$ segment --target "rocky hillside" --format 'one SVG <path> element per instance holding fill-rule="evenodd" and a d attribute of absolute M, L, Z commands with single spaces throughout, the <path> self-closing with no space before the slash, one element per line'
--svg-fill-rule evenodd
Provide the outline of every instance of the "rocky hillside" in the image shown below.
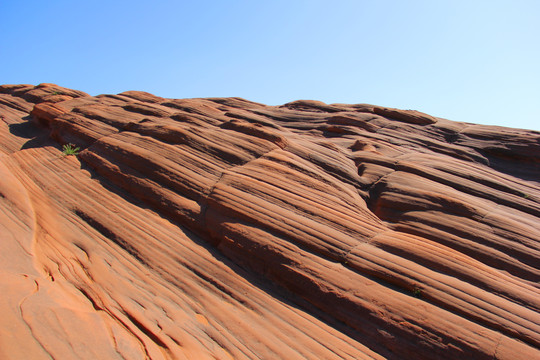
<path fill-rule="evenodd" d="M 280 106 L 268 106 L 238 98 L 168 99 L 137 91 L 95 96 L 49 84 L 37 85 L 0 85 L 0 359 L 540 359 L 540 132 L 454 122 L 410 110 L 399 110 L 364 104 L 330 104 L 300 100 Z M 66 143 L 81 148 L 75 156 L 62 154 Z"/>

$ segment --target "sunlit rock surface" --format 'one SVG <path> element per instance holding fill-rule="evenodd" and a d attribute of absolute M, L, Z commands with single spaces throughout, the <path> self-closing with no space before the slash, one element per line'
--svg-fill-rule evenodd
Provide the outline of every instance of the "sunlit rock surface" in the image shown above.
<path fill-rule="evenodd" d="M 540 359 L 540 132 L 454 122 L 414 111 L 366 105 L 326 104 L 315 101 L 297 101 L 280 106 L 267 106 L 238 98 L 166 99 L 142 92 L 95 96 L 49 84 L 37 85 L 0 85 L 0 359 Z M 70 143 L 81 148 L 78 156 L 63 156 L 61 146 Z"/>

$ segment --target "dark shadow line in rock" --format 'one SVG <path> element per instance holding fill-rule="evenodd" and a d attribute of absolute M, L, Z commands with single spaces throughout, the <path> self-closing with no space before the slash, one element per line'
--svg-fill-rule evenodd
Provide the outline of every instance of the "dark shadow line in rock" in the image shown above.
<path fill-rule="evenodd" d="M 473 275 L 462 274 L 457 271 L 447 266 L 443 266 L 431 259 L 427 259 L 413 253 L 407 252 L 406 250 L 392 247 L 385 245 L 378 245 L 379 248 L 392 254 L 408 260 L 425 267 L 437 273 L 455 278 L 472 285 L 487 292 L 489 292 L 505 298 L 524 307 L 529 307 L 529 304 L 518 297 L 499 291 L 495 288 L 489 287 L 486 283 L 479 280 Z M 395 230 L 400 232 L 409 233 L 408 231 Z"/>
<path fill-rule="evenodd" d="M 93 228 L 103 236 L 112 241 L 126 251 L 132 256 L 136 259 L 142 264 L 148 267 L 148 263 L 141 256 L 137 250 L 130 244 L 113 232 L 112 232 L 100 223 L 87 214 L 79 210 L 75 210 L 75 214 L 83 221 Z"/>
<path fill-rule="evenodd" d="M 128 192 L 117 185 L 113 183 L 103 176 L 97 173 L 93 167 L 88 164 L 83 160 L 79 158 L 81 169 L 89 173 L 91 179 L 96 181 L 104 188 L 110 192 L 120 197 L 125 201 L 134 205 L 140 208 L 154 212 L 153 208 L 143 201 L 135 197 Z"/>
<path fill-rule="evenodd" d="M 511 266 L 511 264 L 505 263 L 502 264 L 497 262 L 497 259 L 485 258 L 480 258 L 481 254 L 473 249 L 462 246 L 458 243 L 449 241 L 431 234 L 425 231 L 415 229 L 403 226 L 399 221 L 394 223 L 393 222 L 393 227 L 398 231 L 420 237 L 430 240 L 459 252 L 494 269 L 507 272 L 511 275 L 525 281 L 533 283 L 538 283 L 540 280 L 539 276 L 532 273 L 526 273 L 521 269 L 517 267 Z M 520 258 L 519 261 L 526 265 L 533 267 L 534 264 L 530 264 Z M 481 238 L 479 237 L 475 239 L 473 239 L 467 238 L 473 241 Z M 494 246 L 487 244 L 489 248 Z M 504 248 L 503 250 L 498 250 L 504 253 Z M 449 234 L 454 235 L 454 233 L 450 233 Z"/>
<path fill-rule="evenodd" d="M 526 181 L 530 181 L 540 185 L 540 162 L 528 161 L 519 161 L 518 159 L 506 158 L 489 154 L 484 154 L 489 161 L 489 167 L 497 171 Z"/>
<path fill-rule="evenodd" d="M 482 198 L 490 201 L 494 201 L 493 196 L 486 192 L 482 192 L 470 187 L 466 184 L 462 184 L 458 181 L 453 180 L 443 177 L 447 172 L 443 169 L 439 169 L 439 174 L 427 172 L 413 166 L 409 166 L 398 162 L 396 165 L 395 170 L 417 175 L 421 177 L 450 187 L 463 193 L 471 195 L 478 198 Z M 492 182 L 487 181 L 481 178 L 466 178 L 466 177 L 449 173 L 449 174 L 465 180 L 470 181 L 501 192 L 511 195 L 521 195 L 521 192 L 515 189 Z M 540 216 L 540 209 L 535 209 L 534 207 L 526 206 L 504 198 L 495 199 L 497 203 L 532 215 L 538 217 Z M 539 169 L 538 177 L 540 180 L 540 167 Z M 494 170 L 501 172 L 495 168 Z"/>
<path fill-rule="evenodd" d="M 537 275 L 523 270 L 506 262 L 501 263 L 494 259 L 483 257 L 481 253 L 458 243 L 454 242 L 448 241 L 431 233 L 417 229 L 410 228 L 403 225 L 407 212 L 417 210 L 413 208 L 407 209 L 393 209 L 392 216 L 382 216 L 377 215 L 377 204 L 384 192 L 385 183 L 377 181 L 368 191 L 368 196 L 366 203 L 369 210 L 384 222 L 397 231 L 425 238 L 452 249 L 472 258 L 486 265 L 502 271 L 507 271 L 512 275 L 527 281 L 536 282 L 540 280 Z M 515 252 L 511 249 L 500 244 L 487 242 L 480 236 L 473 236 L 472 234 L 440 224 L 432 224 L 434 227 L 451 235 L 455 235 L 463 239 L 467 239 L 474 242 L 494 249 L 503 253 L 508 254 L 522 263 L 528 266 L 534 267 L 536 262 L 535 258 L 524 253 Z"/>

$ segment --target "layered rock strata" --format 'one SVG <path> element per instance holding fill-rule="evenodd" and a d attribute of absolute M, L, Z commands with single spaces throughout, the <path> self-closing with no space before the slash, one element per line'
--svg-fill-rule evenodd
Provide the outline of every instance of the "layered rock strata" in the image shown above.
<path fill-rule="evenodd" d="M 315 101 L 296 101 L 280 106 L 268 106 L 238 98 L 168 99 L 137 91 L 95 96 L 49 84 L 0 86 L 0 274 L 1 284 L 0 357 L 8 359 L 386 359 L 534 359 L 540 355 L 540 132 L 454 122 L 410 110 L 399 110 L 364 104 L 326 104 Z M 82 149 L 77 156 L 62 155 L 62 145 L 71 143 Z"/>

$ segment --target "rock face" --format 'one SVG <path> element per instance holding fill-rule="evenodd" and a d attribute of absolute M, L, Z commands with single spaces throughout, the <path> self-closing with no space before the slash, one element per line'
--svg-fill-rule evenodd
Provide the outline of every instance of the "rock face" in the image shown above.
<path fill-rule="evenodd" d="M 92 96 L 50 84 L 0 86 L 0 310 L 0 359 L 526 359 L 540 358 L 540 132 L 453 122 L 421 113 L 362 104 L 352 105 L 297 101 L 280 106 L 267 106 L 238 98 L 166 99 L 142 92 Z M 78 156 L 63 156 L 61 146 L 71 142 L 82 149 Z"/>

